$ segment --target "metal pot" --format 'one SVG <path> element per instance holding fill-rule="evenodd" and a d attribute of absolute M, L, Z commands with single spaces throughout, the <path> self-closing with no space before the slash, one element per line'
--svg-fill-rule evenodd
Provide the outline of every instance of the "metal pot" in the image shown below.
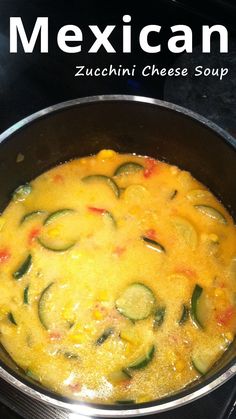
<path fill-rule="evenodd" d="M 103 148 L 112 148 L 122 153 L 126 152 L 152 156 L 188 170 L 199 180 L 208 186 L 222 201 L 234 218 L 236 213 L 235 179 L 236 157 L 236 142 L 228 133 L 199 115 L 178 106 L 157 100 L 133 96 L 113 95 L 83 98 L 62 103 L 38 112 L 22 120 L 0 135 L 0 179 L 1 183 L 0 208 L 4 209 L 8 202 L 10 194 L 18 185 L 30 180 L 59 163 L 77 157 L 96 153 Z M 181 406 L 205 395 L 225 382 L 236 373 L 236 342 L 233 342 L 220 360 L 208 374 L 179 392 L 155 401 L 147 403 L 124 406 L 86 403 L 63 397 L 43 387 L 27 377 L 14 363 L 2 347 L 0 349 L 0 376 L 8 382 L 29 396 L 46 403 L 85 415 L 108 417 L 138 416 L 156 413 Z M 19 152 L 24 158 L 19 159 Z"/>

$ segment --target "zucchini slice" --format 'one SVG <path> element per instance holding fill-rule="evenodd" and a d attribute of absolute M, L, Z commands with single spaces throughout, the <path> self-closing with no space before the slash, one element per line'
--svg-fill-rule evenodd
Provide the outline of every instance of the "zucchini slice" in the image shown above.
<path fill-rule="evenodd" d="M 105 329 L 101 336 L 96 340 L 95 345 L 98 346 L 102 345 L 114 332 L 114 329 L 112 328 L 109 328 Z"/>
<path fill-rule="evenodd" d="M 57 218 L 62 216 L 66 215 L 75 211 L 74 209 L 66 208 L 65 209 L 61 209 L 53 212 L 49 214 L 47 218 L 45 220 L 43 224 L 46 225 L 48 225 L 55 221 Z"/>
<path fill-rule="evenodd" d="M 40 382 L 40 380 L 38 376 L 33 372 L 31 371 L 33 370 L 27 369 L 25 372 L 26 376 L 36 381 Z"/>
<path fill-rule="evenodd" d="M 207 205 L 194 205 L 194 209 L 195 208 L 203 214 L 216 221 L 222 224 L 226 225 L 227 223 L 227 221 L 224 215 L 218 210 L 211 206 Z"/>
<path fill-rule="evenodd" d="M 141 283 L 133 283 L 127 287 L 123 293 L 116 301 L 116 308 L 122 315 L 126 317 L 132 321 L 142 320 L 148 318 L 153 311 L 154 306 L 156 301 L 155 297 L 151 289 L 145 285 Z"/>
<path fill-rule="evenodd" d="M 221 341 L 221 344 L 211 346 L 203 347 L 202 346 L 197 348 L 196 349 L 193 353 L 191 358 L 192 364 L 195 369 L 199 374 L 204 375 L 208 372 L 215 363 L 221 356 L 224 351 L 225 349 L 226 351 L 227 346 L 224 347 Z"/>
<path fill-rule="evenodd" d="M 152 360 L 154 356 L 155 352 L 155 345 L 151 345 L 146 354 L 142 356 L 137 359 L 127 367 L 127 370 L 138 370 L 146 367 Z"/>
<path fill-rule="evenodd" d="M 119 198 L 120 194 L 120 191 L 118 186 L 114 180 L 112 178 L 105 175 L 102 175 L 98 174 L 96 175 L 90 175 L 83 178 L 82 179 L 83 182 L 88 183 L 92 183 L 101 182 L 105 184 L 111 188 L 117 198 Z"/>
<path fill-rule="evenodd" d="M 47 318 L 45 306 L 48 298 L 50 294 L 52 285 L 55 283 L 53 282 L 51 282 L 42 292 L 39 299 L 38 304 L 38 313 L 39 319 L 44 328 L 47 330 L 50 328 L 49 323 Z"/>
<path fill-rule="evenodd" d="M 159 306 L 155 311 L 154 316 L 154 320 L 153 325 L 154 329 L 156 329 L 158 328 L 163 324 L 165 316 L 166 311 L 166 307 L 164 306 Z"/>
<path fill-rule="evenodd" d="M 198 241 L 198 236 L 196 231 L 192 224 L 186 219 L 182 217 L 176 216 L 174 217 L 173 218 L 173 224 L 183 241 L 189 248 L 193 250 L 197 247 Z"/>
<path fill-rule="evenodd" d="M 7 316 L 8 319 L 12 324 L 17 325 L 17 323 L 12 313 L 13 312 L 9 312 Z"/>
<path fill-rule="evenodd" d="M 27 305 L 29 304 L 28 291 L 29 293 L 29 285 L 28 285 L 24 288 L 23 297 L 23 303 Z"/>
<path fill-rule="evenodd" d="M 79 358 L 80 357 L 76 354 L 72 352 L 64 352 L 63 355 L 66 359 L 73 360 L 78 360 Z"/>
<path fill-rule="evenodd" d="M 147 247 L 160 253 L 165 253 L 166 251 L 163 245 L 162 245 L 158 242 L 145 236 L 140 237 L 142 238 L 142 239 L 145 243 Z"/>
<path fill-rule="evenodd" d="M 203 327 L 202 323 L 199 318 L 198 303 L 203 291 L 203 289 L 200 285 L 196 284 L 192 294 L 191 301 L 191 309 L 190 311 L 191 317 L 193 321 L 196 326 L 202 329 Z"/>
<path fill-rule="evenodd" d="M 24 224 L 23 223 L 32 219 L 37 216 L 42 215 L 46 213 L 46 211 L 42 210 L 37 210 L 33 211 L 24 215 L 21 219 L 20 222 L 20 224 Z"/>
<path fill-rule="evenodd" d="M 27 257 L 17 270 L 13 273 L 13 277 L 17 280 L 21 279 L 25 274 L 27 274 L 30 269 L 32 265 L 32 257 L 30 253 Z"/>
<path fill-rule="evenodd" d="M 116 385 L 128 380 L 132 378 L 132 376 L 124 367 L 124 369 L 116 371 L 114 371 L 108 375 L 108 381 L 114 385 Z"/>
<path fill-rule="evenodd" d="M 14 202 L 19 202 L 24 201 L 27 197 L 32 191 L 32 186 L 28 183 L 24 184 L 26 185 L 22 185 L 17 188 L 13 193 L 12 198 Z"/>
<path fill-rule="evenodd" d="M 75 241 L 71 241 L 69 242 L 62 239 L 60 240 L 54 238 L 49 240 L 43 239 L 39 237 L 40 238 L 37 238 L 38 243 L 45 249 L 50 251 L 59 252 L 64 252 L 71 249 L 76 243 Z"/>
<path fill-rule="evenodd" d="M 173 200 L 176 196 L 178 193 L 178 189 L 177 191 L 176 189 L 172 191 L 169 198 L 171 200 Z"/>
<path fill-rule="evenodd" d="M 132 174 L 144 169 L 144 168 L 141 164 L 134 162 L 126 162 L 117 167 L 117 168 L 114 173 L 114 176 L 125 175 L 127 175 Z"/>
<path fill-rule="evenodd" d="M 188 309 L 187 305 L 183 304 L 182 306 L 182 310 L 180 318 L 178 322 L 179 325 L 181 325 L 185 324 L 189 317 L 189 307 Z"/>

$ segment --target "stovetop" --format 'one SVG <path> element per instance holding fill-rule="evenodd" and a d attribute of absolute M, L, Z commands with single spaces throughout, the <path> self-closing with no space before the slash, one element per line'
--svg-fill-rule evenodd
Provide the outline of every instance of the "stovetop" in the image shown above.
<path fill-rule="evenodd" d="M 27 0 L 0 0 L 0 133 L 20 119 L 38 110 L 62 101 L 85 96 L 104 94 L 130 94 L 158 98 L 178 104 L 202 114 L 230 132 L 236 137 L 236 79 L 235 75 L 236 61 L 236 0 L 206 0 L 202 3 L 191 0 L 160 0 L 147 3 L 147 8 L 140 2 L 127 2 L 125 8 L 117 2 L 104 3 L 91 0 L 84 2 L 73 0 L 67 3 L 62 0 L 51 2 L 47 0 L 35 0 L 31 3 Z M 175 24 L 186 24 L 191 27 L 194 35 L 194 48 L 192 54 L 173 55 L 168 52 L 166 47 L 160 54 L 146 54 L 134 47 L 132 54 L 109 54 L 101 52 L 95 56 L 87 53 L 86 46 L 79 55 L 62 53 L 55 45 L 56 34 L 61 26 L 71 23 L 76 24 L 83 28 L 89 24 L 96 24 L 102 27 L 108 24 L 121 24 L 123 14 L 130 14 L 132 18 L 133 38 L 137 37 L 139 29 L 148 24 L 157 24 L 169 27 Z M 236 419 L 236 378 L 233 378 L 217 390 L 202 399 L 178 409 L 150 417 L 161 419 Z M 36 16 L 48 16 L 50 25 L 50 54 L 40 54 L 36 51 L 32 54 L 9 54 L 9 16 L 22 16 L 26 30 L 32 31 Z M 0 418 L 9 419 L 76 419 L 76 415 L 69 415 L 54 408 L 47 408 L 39 403 L 28 399 L 22 394 L 0 379 Z M 74 78 L 75 65 L 85 65 L 95 67 L 102 67 L 111 64 L 118 66 L 121 62 L 125 67 L 135 64 L 139 67 L 154 64 L 158 67 L 189 67 L 190 77 L 142 77 L 140 74 L 134 77 L 94 77 Z M 230 52 L 226 54 L 218 54 L 218 40 L 214 41 L 212 54 L 201 54 L 200 45 L 201 24 L 224 24 L 228 27 Z M 193 77 L 193 72 L 196 65 L 213 68 L 228 67 L 230 73 L 221 80 L 216 77 Z M 161 43 L 166 36 L 165 32 L 160 37 Z"/>

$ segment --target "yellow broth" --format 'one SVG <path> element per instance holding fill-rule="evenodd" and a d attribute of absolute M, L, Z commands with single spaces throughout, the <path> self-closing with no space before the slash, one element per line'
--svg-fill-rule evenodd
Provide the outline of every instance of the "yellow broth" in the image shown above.
<path fill-rule="evenodd" d="M 11 201 L 0 218 L 0 334 L 2 344 L 13 359 L 30 377 L 57 392 L 80 400 L 113 403 L 120 401 L 144 402 L 159 398 L 179 390 L 208 371 L 221 356 L 233 339 L 236 329 L 235 293 L 236 289 L 236 229 L 232 219 L 226 210 L 210 191 L 187 172 L 168 164 L 142 156 L 119 154 L 111 150 L 102 150 L 98 155 L 74 160 L 56 167 L 40 176 L 22 188 L 18 188 Z"/>

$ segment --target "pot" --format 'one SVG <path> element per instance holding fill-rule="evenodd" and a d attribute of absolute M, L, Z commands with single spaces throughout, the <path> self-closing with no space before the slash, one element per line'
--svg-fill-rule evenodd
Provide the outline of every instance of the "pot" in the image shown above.
<path fill-rule="evenodd" d="M 207 185 L 216 196 L 221 200 L 234 218 L 236 214 L 235 176 L 236 158 L 236 142 L 228 133 L 203 117 L 181 107 L 154 99 L 132 96 L 113 95 L 109 96 L 99 96 L 73 100 L 53 106 L 38 112 L 20 121 L 0 135 L 0 180 L 1 184 L 0 205 L 2 211 L 7 204 L 11 193 L 18 186 L 32 179 L 61 162 L 77 157 L 93 154 L 104 148 L 113 149 L 121 153 L 134 153 L 151 156 L 178 166 L 183 169 L 188 170 L 200 181 Z M 26 376 L 22 370 L 18 368 L 2 347 L 0 349 L 0 376 L 28 396 L 48 404 L 81 414 L 102 417 L 129 417 L 156 413 L 181 406 L 207 394 L 225 382 L 236 373 L 236 342 L 234 341 L 219 361 L 208 374 L 176 393 L 153 402 L 125 406 L 85 403 L 63 397 L 43 387 Z"/>

